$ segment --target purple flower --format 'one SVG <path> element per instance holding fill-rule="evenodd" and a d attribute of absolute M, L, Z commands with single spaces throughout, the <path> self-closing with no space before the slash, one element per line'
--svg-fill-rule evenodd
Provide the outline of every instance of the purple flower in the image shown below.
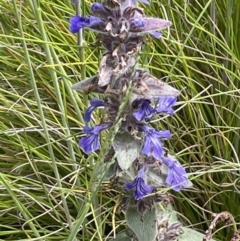
<path fill-rule="evenodd" d="M 95 98 L 93 98 L 92 100 L 91 98 L 90 104 L 91 104 L 89 108 L 86 111 L 84 118 L 85 121 L 88 122 L 91 120 L 91 115 L 94 110 L 98 107 L 105 106 L 109 105 L 103 101 L 103 100 Z"/>
<path fill-rule="evenodd" d="M 155 38 L 160 39 L 162 37 L 162 33 L 161 33 L 157 31 L 152 30 L 154 31 L 149 31 L 149 33 L 153 35 Z"/>
<path fill-rule="evenodd" d="M 169 155 L 168 157 L 162 157 L 162 161 L 167 167 L 168 165 L 168 175 L 166 181 L 167 184 L 171 186 L 172 186 L 175 191 L 179 191 L 183 188 L 188 186 L 188 177 L 187 179 L 185 168 L 181 166 L 181 164 L 173 157 Z"/>
<path fill-rule="evenodd" d="M 142 125 L 142 130 L 143 130 L 145 134 L 144 143 L 142 150 L 142 153 L 148 156 L 152 155 L 152 156 L 158 160 L 160 160 L 162 155 L 163 150 L 162 149 L 162 142 L 158 139 L 161 138 L 167 138 L 167 139 L 171 137 L 171 134 L 169 130 L 161 131 L 157 131 L 153 128 L 147 127 L 149 126 L 144 125 L 143 127 Z"/>
<path fill-rule="evenodd" d="M 170 115 L 171 115 L 175 112 L 174 111 L 172 107 L 176 102 L 177 98 L 173 96 L 168 96 L 164 97 L 161 97 L 159 100 L 158 104 L 156 108 L 156 111 L 159 113 L 166 113 Z"/>
<path fill-rule="evenodd" d="M 100 12 L 98 11 L 102 12 L 100 11 L 105 11 L 105 9 L 103 5 L 100 3 L 96 2 L 92 4 L 91 7 L 91 11 L 96 12 Z"/>
<path fill-rule="evenodd" d="M 138 174 L 134 180 L 135 181 L 130 182 L 125 184 L 125 187 L 128 191 L 134 188 L 136 188 L 134 193 L 136 201 L 137 200 L 141 199 L 146 195 L 152 193 L 153 189 L 154 188 L 150 186 L 146 184 L 145 184 L 144 180 L 144 176 L 145 172 L 144 171 L 144 167 L 142 167 L 138 172 Z"/>
<path fill-rule="evenodd" d="M 147 23 L 147 21 L 143 19 L 138 18 L 134 18 L 136 19 L 133 19 L 133 23 L 136 27 L 140 28 L 145 26 Z"/>
<path fill-rule="evenodd" d="M 83 132 L 88 135 L 87 136 L 80 139 L 79 144 L 80 148 L 87 154 L 89 154 L 99 149 L 100 143 L 99 138 L 100 132 L 111 127 L 111 123 L 109 123 L 107 124 L 96 125 L 95 127 L 90 127 L 86 126 L 83 128 Z"/>
<path fill-rule="evenodd" d="M 96 2 L 92 4 L 91 7 L 91 11 L 96 14 L 98 14 L 99 18 L 100 16 L 104 18 L 102 19 L 106 19 L 106 17 L 110 17 L 113 16 L 113 12 L 109 9 L 107 8 L 103 5 L 100 3 Z"/>
<path fill-rule="evenodd" d="M 102 30 L 105 26 L 105 25 L 104 21 L 97 17 L 93 16 L 82 17 L 80 16 L 75 16 L 70 19 L 70 28 L 69 28 L 72 33 L 76 33 L 82 28 L 87 28 L 100 27 L 98 26 L 102 27 Z"/>
<path fill-rule="evenodd" d="M 151 103 L 151 101 L 147 99 L 139 99 L 133 102 L 135 103 L 132 105 L 136 105 L 138 109 L 138 110 L 133 112 L 133 116 L 139 121 L 140 121 L 145 118 L 146 119 L 148 119 L 156 112 L 154 108 L 150 105 Z"/>

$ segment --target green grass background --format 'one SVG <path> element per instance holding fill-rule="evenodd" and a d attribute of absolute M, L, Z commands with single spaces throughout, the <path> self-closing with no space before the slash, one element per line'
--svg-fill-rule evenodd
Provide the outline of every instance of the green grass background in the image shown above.
<path fill-rule="evenodd" d="M 108 240 L 125 227 L 124 214 L 117 214 L 116 209 L 121 197 L 107 182 L 99 182 L 94 176 L 97 166 L 94 158 L 83 155 L 77 144 L 84 124 L 83 115 L 90 97 L 84 96 L 71 90 L 72 84 L 96 73 L 102 49 L 91 45 L 95 40 L 94 34 L 87 29 L 84 34 L 83 48 L 79 49 L 77 37 L 68 31 L 69 19 L 76 11 L 73 2 L 65 0 L 42 0 L 38 2 L 30 0 L 0 0 L 0 240 Z M 227 211 L 231 212 L 238 225 L 240 210 L 239 150 L 240 110 L 239 104 L 240 80 L 239 73 L 240 37 L 240 0 L 187 0 L 153 0 L 150 6 L 144 6 L 146 15 L 170 19 L 173 23 L 172 27 L 164 32 L 161 40 L 149 38 L 141 55 L 142 65 L 150 70 L 156 77 L 160 78 L 182 91 L 174 116 L 153 122 L 153 126 L 164 129 L 168 127 L 175 136 L 165 144 L 186 167 L 194 186 L 190 189 L 178 193 L 172 192 L 175 202 L 174 206 L 181 215 L 182 222 L 203 232 L 208 228 L 212 219 L 212 214 Z M 233 225 L 223 228 L 225 224 L 217 225 L 215 237 L 221 240 L 230 240 L 233 234 Z M 84 14 L 88 14 L 90 5 L 94 1 L 85 1 L 81 9 Z M 96 113 L 93 121 L 98 124 L 99 118 Z"/>

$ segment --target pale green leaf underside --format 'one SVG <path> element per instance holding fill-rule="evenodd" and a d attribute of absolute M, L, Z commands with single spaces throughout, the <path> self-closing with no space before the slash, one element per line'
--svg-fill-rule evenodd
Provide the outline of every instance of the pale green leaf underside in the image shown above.
<path fill-rule="evenodd" d="M 113 142 L 113 147 L 115 151 L 117 154 L 117 160 L 120 167 L 123 171 L 127 170 L 138 157 L 140 152 L 141 142 L 138 140 L 134 139 L 131 135 L 127 133 L 122 133 L 124 134 L 117 134 Z"/>
<path fill-rule="evenodd" d="M 180 235 L 177 241 L 202 241 L 204 236 L 205 235 L 201 233 L 192 229 L 184 227 L 183 229 L 184 233 Z M 215 241 L 217 240 L 211 239 L 208 241 Z"/>
<path fill-rule="evenodd" d="M 126 220 L 128 225 L 131 229 L 136 235 L 138 239 L 138 241 L 156 241 L 157 231 L 156 213 L 155 209 L 151 211 L 152 210 L 146 210 L 143 217 L 141 217 L 141 213 L 135 209 L 137 208 L 135 207 L 129 207 L 127 211 L 126 212 Z"/>
<path fill-rule="evenodd" d="M 121 233 L 117 235 L 116 238 L 111 240 L 112 241 L 131 241 L 131 238 L 129 236 L 128 237 L 126 233 Z"/>

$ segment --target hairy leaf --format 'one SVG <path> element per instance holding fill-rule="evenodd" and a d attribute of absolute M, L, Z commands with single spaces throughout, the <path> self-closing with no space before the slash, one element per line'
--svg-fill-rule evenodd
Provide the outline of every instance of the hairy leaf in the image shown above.
<path fill-rule="evenodd" d="M 183 229 L 184 233 L 180 235 L 178 241 L 190 241 L 188 240 L 195 241 L 202 241 L 204 236 L 205 235 L 195 230 L 188 228 L 184 227 Z M 214 239 L 210 239 L 209 241 L 215 241 Z"/>
<path fill-rule="evenodd" d="M 112 241 L 131 241 L 131 239 L 128 235 L 127 237 L 127 234 L 123 233 L 121 233 L 117 235 L 116 238 L 111 240 Z"/>
<path fill-rule="evenodd" d="M 113 147 L 115 151 L 117 154 L 117 160 L 120 167 L 123 171 L 128 169 L 132 164 L 138 157 L 140 150 L 141 146 L 141 142 L 139 140 L 135 140 L 129 133 L 125 133 L 121 134 L 117 134 L 113 142 Z"/>
<path fill-rule="evenodd" d="M 147 209 L 143 216 L 139 211 L 137 211 L 136 207 L 130 206 L 129 207 L 126 212 L 126 220 L 128 225 L 131 229 L 136 235 L 138 239 L 138 241 L 154 241 L 156 240 L 157 232 L 157 223 L 156 219 L 157 217 L 157 213 L 155 208 L 152 210 Z"/>

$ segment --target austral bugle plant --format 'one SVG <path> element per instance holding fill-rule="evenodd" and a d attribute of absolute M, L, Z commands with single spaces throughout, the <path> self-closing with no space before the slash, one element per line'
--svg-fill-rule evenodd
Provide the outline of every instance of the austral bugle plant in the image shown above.
<path fill-rule="evenodd" d="M 152 75 L 146 69 L 138 67 L 138 54 L 142 47 L 147 35 L 157 38 L 161 38 L 160 30 L 172 26 L 171 22 L 167 20 L 145 16 L 143 9 L 136 6 L 137 1 L 148 5 L 150 1 L 144 0 L 140 1 L 128 0 L 106 0 L 101 3 L 94 2 L 91 6 L 91 16 L 75 16 L 70 19 L 70 31 L 77 34 L 81 28 L 87 28 L 93 30 L 97 35 L 97 39 L 102 43 L 104 50 L 96 75 L 74 84 L 73 89 L 82 92 L 99 94 L 102 99 L 94 98 L 90 99 L 90 107 L 86 110 L 85 119 L 86 125 L 83 129 L 85 136 L 79 140 L 79 145 L 83 152 L 89 155 L 94 152 L 103 149 L 100 154 L 103 158 L 99 160 L 102 166 L 110 164 L 109 172 L 106 176 L 112 181 L 117 182 L 115 186 L 123 193 L 120 207 L 125 213 L 127 226 L 125 230 L 117 234 L 114 240 L 128 241 L 132 240 L 145 241 L 169 241 L 173 240 L 190 241 L 203 241 L 204 235 L 192 229 L 184 227 L 179 221 L 171 205 L 171 199 L 167 192 L 171 189 L 178 192 L 182 189 L 190 187 L 191 183 L 185 169 L 171 151 L 164 147 L 164 141 L 172 137 L 171 130 L 157 130 L 151 126 L 150 121 L 158 115 L 174 115 L 174 107 L 180 91 L 163 82 Z M 91 121 L 92 112 L 98 107 L 105 108 L 100 123 L 90 127 L 87 123 Z M 110 134 L 108 147 L 100 144 L 100 134 L 108 129 Z"/>

